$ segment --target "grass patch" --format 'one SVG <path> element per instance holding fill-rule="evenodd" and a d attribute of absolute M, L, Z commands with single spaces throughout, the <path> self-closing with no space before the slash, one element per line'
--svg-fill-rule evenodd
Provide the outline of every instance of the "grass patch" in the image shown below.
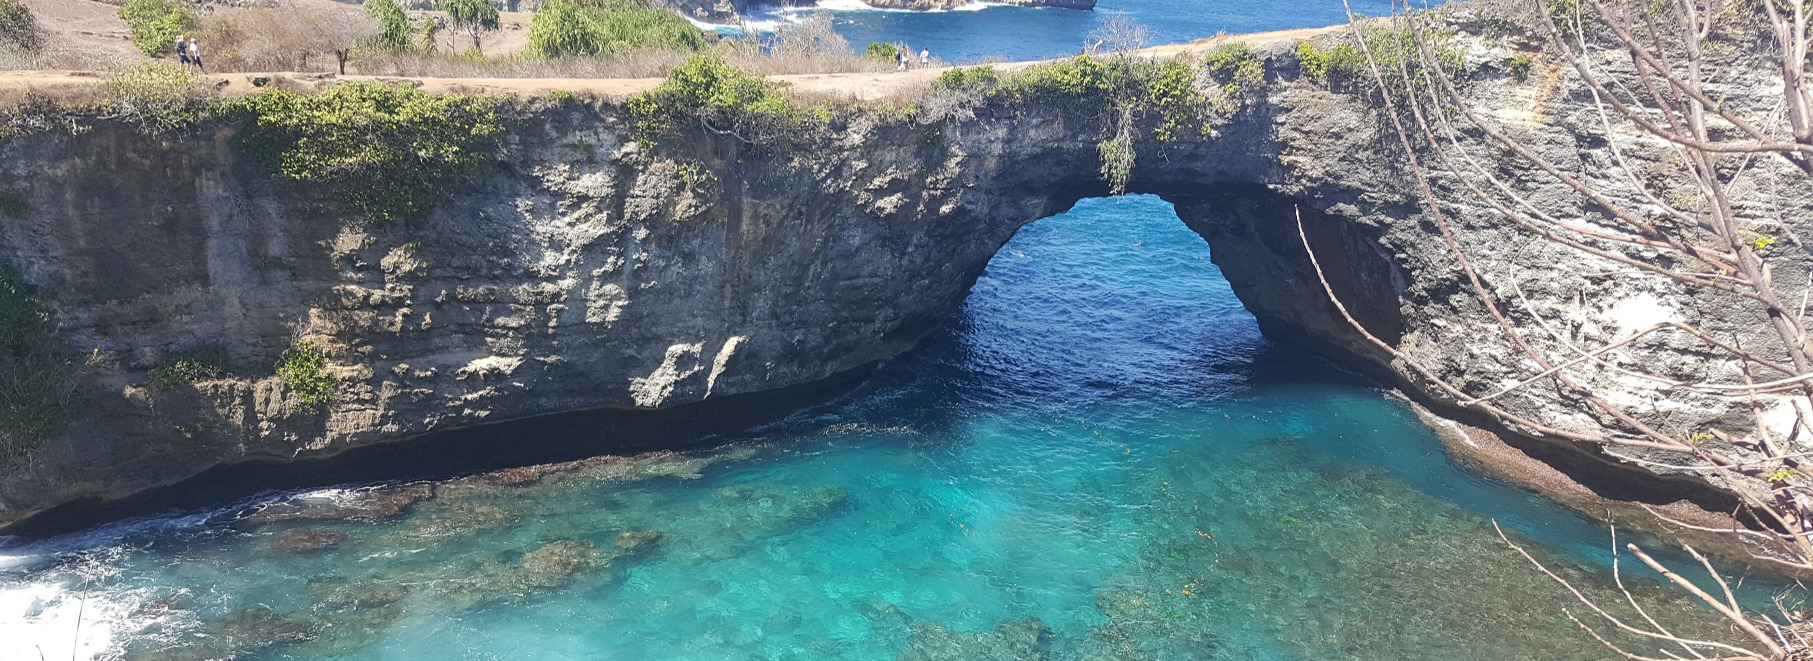
<path fill-rule="evenodd" d="M 305 412 L 317 411 L 331 403 L 340 385 L 339 380 L 323 372 L 326 362 L 325 357 L 318 345 L 312 342 L 297 340 L 284 353 L 275 367 L 276 374 L 296 393 L 299 403 L 298 409 Z"/>
<path fill-rule="evenodd" d="M 362 82 L 337 86 L 314 96 L 273 89 L 248 98 L 227 102 L 228 112 L 248 118 L 252 126 L 238 138 L 238 144 L 291 180 L 324 185 L 337 198 L 377 223 L 397 223 L 422 217 L 447 195 L 452 186 L 474 180 L 492 160 L 504 132 L 500 100 L 492 96 L 431 95 L 409 86 Z"/>
<path fill-rule="evenodd" d="M 225 347 L 216 343 L 199 347 L 170 358 L 150 370 L 145 385 L 150 390 L 167 390 L 189 385 L 198 381 L 220 377 L 228 371 L 231 357 Z"/>
<path fill-rule="evenodd" d="M 49 313 L 18 271 L 0 265 L 0 458 L 9 459 L 25 455 L 60 436 L 68 424 L 67 398 L 72 388 L 75 371 L 67 345 L 53 333 Z"/>

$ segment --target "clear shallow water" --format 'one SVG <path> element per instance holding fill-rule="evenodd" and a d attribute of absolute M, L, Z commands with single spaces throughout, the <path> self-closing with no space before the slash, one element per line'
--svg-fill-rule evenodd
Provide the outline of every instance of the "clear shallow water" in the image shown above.
<path fill-rule="evenodd" d="M 1054 58 L 1080 53 L 1089 38 L 1112 13 L 1120 12 L 1149 27 L 1154 45 L 1207 38 L 1223 31 L 1233 34 L 1333 25 L 1347 22 L 1340 0 L 1317 0 L 1271 3 L 1260 6 L 1246 0 L 1100 0 L 1095 11 L 986 5 L 945 12 L 913 12 L 874 10 L 855 0 L 820 0 L 819 6 L 830 10 L 837 30 L 858 50 L 873 42 L 908 43 L 916 54 L 922 47 L 945 61 L 961 64 L 997 57 L 1012 61 Z M 1384 0 L 1351 0 L 1353 11 L 1375 16 L 1391 14 L 1391 3 Z M 759 27 L 768 28 L 795 17 L 798 13 L 770 11 L 748 17 Z"/>
<path fill-rule="evenodd" d="M 234 520 L 223 512 L 173 516 L 0 551 L 0 660 L 78 657 L 305 659 L 1156 659 L 1606 659 L 1560 616 L 1565 594 L 1505 548 L 1490 528 L 1494 518 L 1585 589 L 1611 602 L 1603 530 L 1539 498 L 1460 473 L 1410 412 L 1372 387 L 1266 342 L 1211 263 L 1207 246 L 1154 197 L 1085 201 L 1073 212 L 1028 226 L 993 261 L 957 319 L 843 400 L 739 436 L 717 451 L 613 460 L 376 491 L 325 490 L 296 496 L 292 502 L 357 506 L 412 501 L 399 515 L 351 519 Z M 1631 588 L 1659 600 L 1658 617 L 1691 632 L 1706 617 L 1639 578 Z M 290 503 L 263 510 L 267 519 L 321 514 Z"/>

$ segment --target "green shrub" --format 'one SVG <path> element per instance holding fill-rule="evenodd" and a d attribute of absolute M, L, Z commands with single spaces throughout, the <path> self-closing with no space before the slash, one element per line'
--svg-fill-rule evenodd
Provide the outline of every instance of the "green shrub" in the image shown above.
<path fill-rule="evenodd" d="M 152 390 L 166 390 L 191 384 L 204 379 L 217 378 L 226 373 L 230 364 L 230 356 L 223 345 L 205 345 L 170 358 L 150 369 L 144 386 Z"/>
<path fill-rule="evenodd" d="M 543 58 L 577 55 L 590 55 L 640 50 L 672 50 L 697 51 L 708 42 L 705 33 L 673 12 L 644 8 L 631 3 L 565 0 L 549 0 L 535 15 L 531 23 L 526 56 Z"/>
<path fill-rule="evenodd" d="M 1175 140 L 1189 134 L 1210 135 L 1219 108 L 1197 84 L 1202 69 L 1184 60 L 1157 61 L 1127 57 L 1098 58 L 1082 55 L 1070 59 L 1025 69 L 1003 76 L 990 67 L 958 68 L 944 72 L 933 85 L 934 91 L 977 96 L 1000 103 L 1056 109 L 1067 114 L 1088 119 L 1112 119 L 1111 134 L 1098 143 L 1102 177 L 1116 194 L 1125 191 L 1137 158 L 1135 119 L 1156 116 L 1151 137 L 1162 142 Z M 1263 66 L 1254 54 L 1242 47 L 1216 51 L 1212 61 L 1227 69 L 1231 84 L 1259 86 L 1263 84 Z"/>
<path fill-rule="evenodd" d="M 1348 44 L 1340 44 L 1330 50 L 1320 50 L 1313 43 L 1303 42 L 1298 45 L 1297 54 L 1302 72 L 1312 79 L 1325 84 L 1332 82 L 1344 82 L 1355 79 L 1368 69 L 1364 54 L 1357 48 Z"/>
<path fill-rule="evenodd" d="M 43 44 L 42 33 L 31 10 L 23 5 L 19 0 L 0 0 L 0 51 L 9 49 L 30 52 L 41 50 Z"/>
<path fill-rule="evenodd" d="M 0 458 L 10 459 L 24 455 L 61 435 L 68 422 L 67 400 L 75 370 L 66 345 L 52 332 L 49 314 L 19 272 L 9 267 L 0 266 Z"/>
<path fill-rule="evenodd" d="M 1406 90 L 1427 85 L 1427 78 L 1434 78 L 1438 73 L 1428 69 L 1416 32 L 1406 27 L 1398 29 L 1374 29 L 1365 34 L 1365 44 L 1394 98 L 1400 98 Z M 1352 44 L 1344 43 L 1323 51 L 1310 42 L 1298 44 L 1297 55 L 1304 75 L 1333 89 L 1373 90 L 1377 83 L 1364 51 Z M 1461 53 L 1453 44 L 1453 33 L 1426 24 L 1422 31 L 1426 47 L 1443 73 L 1452 76 L 1459 72 L 1464 64 Z M 1424 20 L 1413 16 L 1410 20 Z"/>
<path fill-rule="evenodd" d="M 628 106 L 636 120 L 639 140 L 650 141 L 695 125 L 715 134 L 730 135 L 750 144 L 774 145 L 797 137 L 808 124 L 829 121 L 828 112 L 823 108 L 803 108 L 795 106 L 781 93 L 779 84 L 731 65 L 721 57 L 713 55 L 696 55 L 670 72 L 663 84 L 629 99 Z"/>
<path fill-rule="evenodd" d="M 240 137 L 239 144 L 292 180 L 327 185 L 339 199 L 379 223 L 413 220 L 431 210 L 452 185 L 474 179 L 491 160 L 504 132 L 499 99 L 487 96 L 431 95 L 409 86 L 359 82 L 337 86 L 313 96 L 272 89 L 227 104 L 229 111 L 246 116 L 252 124 Z"/>
<path fill-rule="evenodd" d="M 1534 57 L 1528 54 L 1520 53 L 1511 58 L 1508 63 L 1508 70 L 1513 77 L 1519 81 L 1523 81 L 1527 79 L 1533 67 L 1534 61 Z"/>
<path fill-rule="evenodd" d="M 188 125 L 202 118 L 207 109 L 204 99 L 205 91 L 200 84 L 201 76 L 188 69 L 167 61 L 144 61 L 124 67 L 111 73 L 105 81 L 106 94 L 103 103 L 114 115 L 140 124 L 154 130 L 168 130 Z"/>
<path fill-rule="evenodd" d="M 133 43 L 147 56 L 155 56 L 172 52 L 176 39 L 199 25 L 195 12 L 187 5 L 169 0 L 131 0 L 118 11 L 118 16 L 127 24 Z"/>
<path fill-rule="evenodd" d="M 299 403 L 298 409 L 305 412 L 315 411 L 331 403 L 340 383 L 338 379 L 324 373 L 326 360 L 319 346 L 312 342 L 297 340 L 284 353 L 276 366 L 276 374 L 296 393 Z"/>
<path fill-rule="evenodd" d="M 1132 109 L 1137 112 L 1154 113 L 1159 117 L 1153 135 L 1159 142 L 1169 142 L 1187 134 L 1206 135 L 1211 131 L 1209 125 L 1215 109 L 1210 100 L 1196 85 L 1197 71 L 1187 63 L 1175 60 L 1162 63 L 1149 73 L 1142 94 L 1134 99 Z"/>
<path fill-rule="evenodd" d="M 992 93 L 999 87 L 1001 80 L 999 73 L 991 66 L 984 65 L 970 68 L 958 67 L 945 71 L 933 82 L 933 89 L 966 93 Z"/>
<path fill-rule="evenodd" d="M 866 56 L 870 58 L 891 62 L 897 61 L 899 54 L 899 50 L 896 45 L 888 43 L 876 42 L 871 42 L 866 49 Z"/>
<path fill-rule="evenodd" d="M 1264 64 L 1245 42 L 1231 42 L 1211 51 L 1205 59 L 1205 69 L 1212 78 L 1223 85 L 1224 95 L 1234 98 L 1250 97 L 1263 89 L 1265 74 Z"/>
<path fill-rule="evenodd" d="M 1004 78 L 999 88 L 999 95 L 1017 102 L 1059 108 L 1087 114 L 1098 114 L 1113 105 L 1116 97 L 1123 96 L 1134 83 L 1134 69 L 1140 65 L 1130 58 L 1097 59 L 1083 54 L 1070 59 L 1022 70 Z"/>
<path fill-rule="evenodd" d="M 410 50 L 413 31 L 406 10 L 394 0 L 367 0 L 363 6 L 364 13 L 378 24 L 378 32 L 372 39 L 372 45 L 381 50 L 401 52 Z"/>

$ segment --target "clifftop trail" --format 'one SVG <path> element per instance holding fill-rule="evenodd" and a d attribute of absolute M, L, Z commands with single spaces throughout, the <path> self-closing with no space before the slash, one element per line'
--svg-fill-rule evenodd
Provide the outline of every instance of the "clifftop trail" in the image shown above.
<path fill-rule="evenodd" d="M 505 78 L 436 78 L 350 75 L 340 76 L 318 73 L 281 72 L 310 79 L 349 81 L 368 80 L 409 81 L 432 93 L 465 92 L 502 92 L 536 96 L 555 91 L 585 93 L 618 99 L 651 89 L 660 83 L 661 79 Z M 926 87 L 947 68 L 929 68 L 901 72 L 780 75 L 770 78 L 790 84 L 793 92 L 803 95 L 871 101 Z M 1224 43 L 1238 40 L 1256 48 L 1269 45 L 1310 39 L 1347 27 L 1333 26 L 1222 36 L 1184 43 L 1155 46 L 1137 51 L 1138 56 L 1166 58 L 1188 53 L 1204 53 Z M 34 89 L 46 91 L 87 86 L 100 81 L 100 74 L 89 72 L 46 71 L 0 71 L 0 89 Z M 249 78 L 266 74 L 234 73 L 208 75 L 204 77 L 227 95 L 243 95 L 257 92 Z M 994 64 L 995 68 L 1005 71 L 1036 65 L 1039 61 Z"/>

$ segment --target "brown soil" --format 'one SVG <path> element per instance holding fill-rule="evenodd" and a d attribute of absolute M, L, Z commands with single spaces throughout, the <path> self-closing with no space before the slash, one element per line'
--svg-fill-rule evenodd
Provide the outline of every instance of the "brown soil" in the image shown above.
<path fill-rule="evenodd" d="M 416 82 L 429 92 L 497 92 L 536 97 L 561 90 L 619 100 L 659 85 L 660 79 L 490 78 L 400 78 L 365 76 L 330 76 L 323 74 L 261 74 L 233 73 L 206 76 L 229 95 L 247 95 L 258 89 L 250 83 L 251 77 L 285 75 L 301 81 L 352 80 L 396 80 Z M 809 96 L 870 101 L 924 88 L 946 69 L 932 68 L 901 72 L 787 75 L 772 78 L 791 84 L 797 92 Z M 1274 43 L 1309 39 L 1344 26 L 1325 27 L 1227 36 L 1181 44 L 1158 46 L 1140 51 L 1150 57 L 1171 57 L 1190 52 L 1205 52 L 1227 41 L 1240 40 L 1256 47 Z M 89 73 L 54 71 L 0 71 L 0 90 L 34 89 L 45 92 L 94 85 L 98 77 Z M 486 41 L 486 52 L 497 56 L 526 44 L 526 22 L 522 31 L 502 30 Z M 61 5 L 80 4 L 93 21 L 103 20 L 94 15 L 94 6 L 113 11 L 111 6 L 85 0 L 26 0 L 30 3 Z M 1004 71 L 1032 65 L 1035 61 L 994 65 Z M 520 43 L 509 40 L 512 35 L 521 37 Z M 469 39 L 452 43 L 469 45 Z M 121 41 L 128 50 L 131 42 Z"/>
<path fill-rule="evenodd" d="M 137 56 L 138 52 L 130 41 L 126 25 L 117 16 L 118 6 L 90 0 L 23 0 L 23 4 L 33 12 L 39 25 L 46 33 L 47 41 L 57 45 L 67 45 L 86 51 L 102 52 L 124 57 Z"/>

